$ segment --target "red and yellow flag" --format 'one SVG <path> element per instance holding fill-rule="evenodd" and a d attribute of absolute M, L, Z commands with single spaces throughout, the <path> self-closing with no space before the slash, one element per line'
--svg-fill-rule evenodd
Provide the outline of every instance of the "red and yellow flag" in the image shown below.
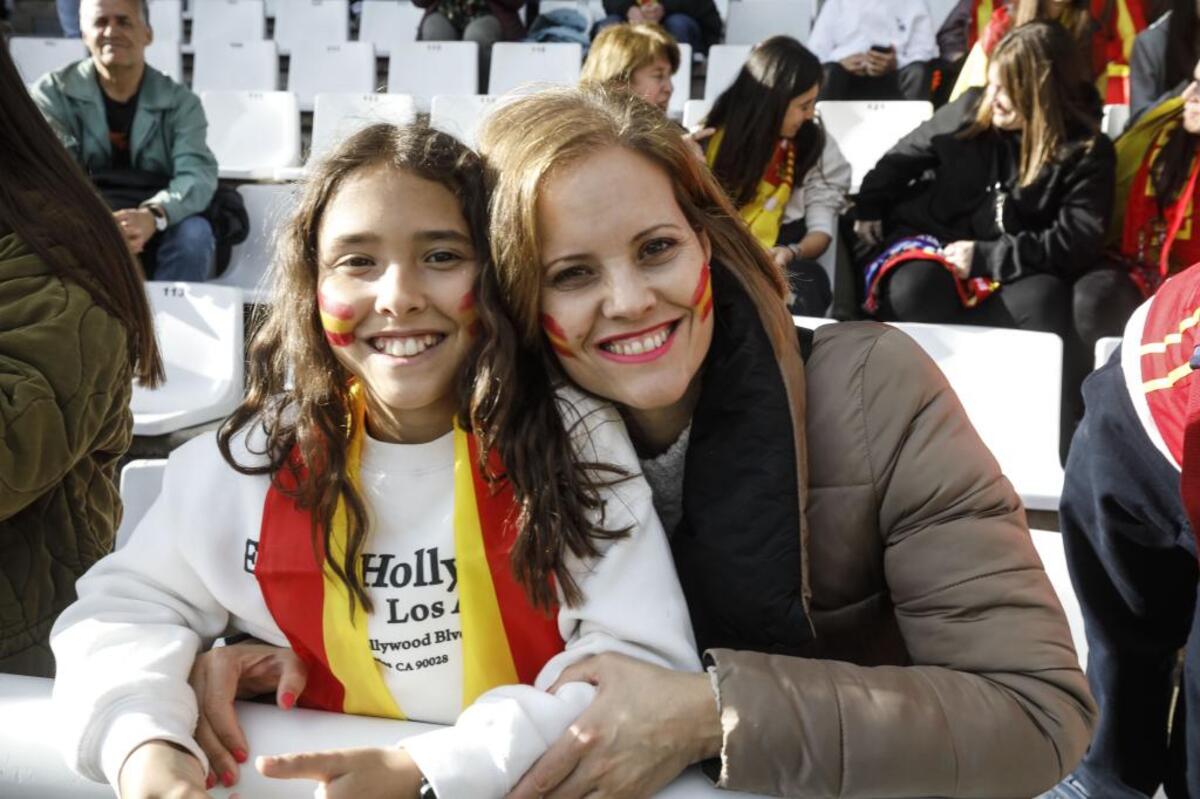
<path fill-rule="evenodd" d="M 311 541 L 311 511 L 299 507 L 291 495 L 297 483 L 290 469 L 280 471 L 265 500 L 255 573 L 271 615 L 308 668 L 308 681 L 299 704 L 330 711 L 404 719 L 403 710 L 397 705 L 370 650 L 366 615 L 359 607 L 352 615 L 349 591 L 328 566 L 321 541 L 315 554 Z M 475 437 L 454 426 L 454 532 L 462 638 L 464 708 L 490 688 L 515 683 L 531 684 L 545 663 L 564 648 L 553 609 L 548 615 L 534 607 L 513 575 L 508 560 L 516 537 L 514 497 L 507 480 L 491 487 L 477 469 L 478 446 Z M 348 453 L 352 481 L 358 486 L 357 470 L 365 431 L 363 394 L 357 385 L 351 391 L 354 407 Z M 340 501 L 331 526 L 330 547 L 336 562 L 343 562 L 347 533 L 345 508 Z"/>

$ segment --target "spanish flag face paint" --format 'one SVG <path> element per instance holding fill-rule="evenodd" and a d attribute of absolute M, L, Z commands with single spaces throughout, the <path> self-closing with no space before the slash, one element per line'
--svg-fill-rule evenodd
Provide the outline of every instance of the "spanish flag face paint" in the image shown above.
<path fill-rule="evenodd" d="M 353 306 L 333 299 L 324 292 L 318 291 L 318 302 L 321 320 L 327 341 L 334 347 L 346 347 L 354 343 L 355 339 L 354 331 L 357 326 L 356 315 Z"/>
<path fill-rule="evenodd" d="M 460 314 L 459 323 L 468 333 L 471 337 L 475 337 L 479 335 L 480 328 L 476 306 L 476 300 L 474 290 L 463 295 L 458 305 L 458 310 Z"/>
<path fill-rule="evenodd" d="M 692 296 L 691 306 L 701 322 L 707 321 L 712 311 L 713 305 L 713 299 L 710 266 L 706 263 L 702 265 L 697 285 Z"/>
<path fill-rule="evenodd" d="M 573 358 L 574 354 L 566 334 L 560 323 L 549 314 L 543 313 L 541 317 L 543 329 L 552 348 L 560 357 Z"/>

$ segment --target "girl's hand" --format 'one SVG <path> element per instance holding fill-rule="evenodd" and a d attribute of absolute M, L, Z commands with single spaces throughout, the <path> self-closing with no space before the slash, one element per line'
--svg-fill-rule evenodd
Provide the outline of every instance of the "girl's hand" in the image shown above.
<path fill-rule="evenodd" d="M 213 787 L 211 782 L 206 785 L 204 770 L 199 760 L 190 753 L 174 744 L 155 739 L 138 746 L 127 758 L 120 771 L 118 779 L 120 796 L 124 799 L 208 799 L 207 787 Z"/>
<path fill-rule="evenodd" d="M 197 657 L 188 680 L 197 696 L 199 715 L 195 739 L 210 760 L 210 780 L 229 786 L 238 782 L 238 765 L 247 761 L 249 745 L 237 719 L 234 703 L 235 698 L 245 698 L 275 691 L 277 706 L 286 710 L 293 706 L 306 685 L 306 666 L 292 650 L 257 642 L 247 642 L 213 649 Z"/>
<path fill-rule="evenodd" d="M 875 246 L 881 243 L 883 239 L 882 220 L 857 220 L 854 224 L 854 231 L 857 236 L 870 246 Z"/>
<path fill-rule="evenodd" d="M 256 767 L 266 777 L 282 779 L 308 779 L 320 782 L 324 790 L 317 794 L 328 799 L 416 799 L 420 788 L 421 772 L 405 749 L 399 748 L 356 748 L 313 753 L 303 753 L 257 758 Z"/>
<path fill-rule="evenodd" d="M 946 245 L 943 251 L 943 256 L 954 265 L 956 275 L 961 279 L 965 279 L 970 276 L 975 246 L 975 241 L 956 241 Z"/>
<path fill-rule="evenodd" d="M 707 165 L 703 142 L 709 138 L 716 132 L 716 128 L 705 127 L 683 135 L 684 141 L 692 155 L 702 164 Z"/>
<path fill-rule="evenodd" d="M 653 796 L 693 763 L 721 753 L 722 727 L 709 675 L 673 671 L 617 654 L 601 654 L 568 667 L 551 690 L 567 682 L 588 682 L 599 688 L 592 703 L 521 779 L 507 799 L 610 799 Z"/>
<path fill-rule="evenodd" d="M 783 246 L 771 247 L 770 253 L 777 267 L 784 271 L 795 257 L 795 253 L 789 247 Z"/>

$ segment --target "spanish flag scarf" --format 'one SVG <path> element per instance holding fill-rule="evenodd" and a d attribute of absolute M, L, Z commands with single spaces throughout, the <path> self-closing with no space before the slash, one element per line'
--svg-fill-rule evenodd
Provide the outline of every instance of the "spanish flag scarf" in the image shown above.
<path fill-rule="evenodd" d="M 271 615 L 308 668 L 308 681 L 299 703 L 312 709 L 405 719 L 404 710 L 397 705 L 368 646 L 368 616 L 359 608 L 351 615 L 350 592 L 329 568 L 320 536 L 314 553 L 311 510 L 300 508 L 293 497 L 298 479 L 291 468 L 278 471 L 264 503 L 255 573 Z M 490 486 L 477 468 L 478 440 L 454 425 L 454 535 L 462 634 L 464 708 L 490 688 L 515 683 L 532 684 L 544 664 L 564 647 L 553 610 L 547 614 L 533 607 L 513 575 L 508 559 L 516 536 L 513 492 L 507 480 Z M 359 468 L 365 434 L 365 399 L 358 383 L 351 388 L 352 406 L 348 454 L 351 482 L 359 487 Z M 346 508 L 339 500 L 329 537 L 332 559 L 343 563 L 348 531 Z M 292 452 L 293 465 L 302 471 L 298 451 Z"/>
<path fill-rule="evenodd" d="M 739 213 L 747 224 L 755 238 L 768 250 L 775 246 L 779 236 L 783 213 L 792 193 L 795 176 L 795 145 L 790 139 L 780 139 L 764 172 L 753 199 L 739 209 Z M 707 150 L 706 159 L 710 169 L 714 165 L 723 140 L 724 128 L 715 133 Z"/>
<path fill-rule="evenodd" d="M 1119 252 L 1132 267 L 1131 275 L 1146 296 L 1154 292 L 1166 277 L 1200 259 L 1200 231 L 1195 224 L 1195 197 L 1200 165 L 1200 158 L 1193 157 L 1188 168 L 1188 174 L 1178 196 L 1163 206 L 1155 192 L 1152 177 L 1153 166 L 1169 136 L 1181 123 L 1181 99 L 1175 98 L 1154 108 L 1117 142 L 1118 174 L 1112 234 L 1120 234 Z"/>

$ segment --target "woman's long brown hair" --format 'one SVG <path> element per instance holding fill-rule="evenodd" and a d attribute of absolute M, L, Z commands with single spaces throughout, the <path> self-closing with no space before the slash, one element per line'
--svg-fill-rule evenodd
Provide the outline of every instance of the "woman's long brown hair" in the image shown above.
<path fill-rule="evenodd" d="M 1015 28 L 1000 40 L 992 54 L 990 63 L 998 68 L 1001 83 L 1024 122 L 1020 146 L 1018 181 L 1020 186 L 1028 186 L 1037 178 L 1042 169 L 1059 158 L 1065 145 L 1072 141 L 1089 141 L 1098 134 L 1098 120 L 1083 102 L 1083 93 L 1086 85 L 1069 36 L 1061 24 L 1050 22 L 1033 22 Z M 986 94 L 981 99 L 974 123 L 960 135 L 968 138 L 992 132 L 992 107 Z"/>
<path fill-rule="evenodd" d="M 246 397 L 219 430 L 218 443 L 224 459 L 240 473 L 276 475 L 286 468 L 296 480 L 295 499 L 302 508 L 311 509 L 314 552 L 320 539 L 329 554 L 332 520 L 340 498 L 345 502 L 348 529 L 345 557 L 340 563 L 327 555 L 329 567 L 350 591 L 352 612 L 356 601 L 370 612 L 372 605 L 356 568 L 368 533 L 366 505 L 349 478 L 347 444 L 351 435 L 349 387 L 351 375 L 336 359 L 324 335 L 317 304 L 318 264 L 318 234 L 325 211 L 346 180 L 361 170 L 380 167 L 402 170 L 444 186 L 457 197 L 480 260 L 486 259 L 486 205 L 479 157 L 452 137 L 423 125 L 401 127 L 379 123 L 354 134 L 317 166 L 299 194 L 296 207 L 279 235 L 271 268 L 272 303 L 257 322 L 249 353 Z M 262 445 L 263 464 L 242 464 L 236 460 L 230 444 L 235 435 L 246 435 L 248 445 L 259 440 L 259 427 L 266 440 Z"/>
<path fill-rule="evenodd" d="M 800 424 L 804 405 L 802 365 L 792 319 L 784 304 L 787 288 L 783 274 L 751 234 L 710 171 L 686 147 L 677 127 L 654 107 L 628 94 L 595 88 L 549 90 L 511 102 L 491 114 L 479 136 L 490 192 L 492 261 L 482 272 L 478 305 L 480 316 L 488 331 L 475 365 L 476 379 L 470 403 L 471 420 L 485 448 L 499 452 L 519 503 L 523 533 L 519 558 L 545 567 L 561 540 L 577 555 L 593 553 L 595 538 L 612 534 L 591 525 L 585 512 L 598 506 L 597 479 L 587 464 L 577 463 L 570 432 L 562 423 L 554 389 L 567 379 L 546 341 L 539 319 L 544 271 L 537 203 L 548 176 L 607 148 L 621 147 L 647 158 L 671 179 L 676 200 L 691 225 L 709 237 L 713 260 L 731 271 L 756 305 L 782 369 Z M 570 599 L 573 585 L 561 586 Z M 804 452 L 797 452 L 798 463 L 804 465 Z"/>
<path fill-rule="evenodd" d="M 153 321 L 140 272 L 117 226 L 114 217 L 83 172 L 63 146 L 30 97 L 12 59 L 6 39 L 0 35 L 0 224 L 13 232 L 46 263 L 63 276 L 87 289 L 94 301 L 124 326 L 130 369 L 141 385 L 155 388 L 165 377 L 155 337 Z"/>

